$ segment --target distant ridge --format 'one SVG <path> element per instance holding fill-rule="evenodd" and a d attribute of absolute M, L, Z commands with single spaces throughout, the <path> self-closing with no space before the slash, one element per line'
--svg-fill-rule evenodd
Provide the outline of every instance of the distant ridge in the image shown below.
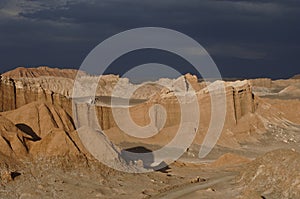
<path fill-rule="evenodd" d="M 2 74 L 2 76 L 4 76 L 12 78 L 35 78 L 43 76 L 63 77 L 66 78 L 75 79 L 78 72 L 79 75 L 86 75 L 86 73 L 85 72 L 74 69 L 66 69 L 52 68 L 45 66 L 41 66 L 36 68 L 31 68 L 19 67 L 15 69 Z"/>
<path fill-rule="evenodd" d="M 300 79 L 300 74 L 293 76 L 292 79 Z"/>

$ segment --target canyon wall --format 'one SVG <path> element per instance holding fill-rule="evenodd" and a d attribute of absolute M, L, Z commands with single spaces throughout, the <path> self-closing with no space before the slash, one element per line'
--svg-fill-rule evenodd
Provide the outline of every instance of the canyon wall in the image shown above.
<path fill-rule="evenodd" d="M 59 93 L 56 93 L 53 91 L 42 88 L 40 84 L 31 84 L 25 81 L 18 79 L 14 79 L 3 76 L 0 76 L 0 112 L 13 110 L 35 101 L 40 102 L 48 102 L 63 107 L 71 115 L 71 101 L 65 96 Z"/>
<path fill-rule="evenodd" d="M 138 88 L 133 94 L 133 99 L 143 99 L 143 100 L 129 107 L 130 114 L 134 122 L 141 126 L 144 126 L 150 123 L 149 111 L 152 106 L 156 104 L 160 104 L 165 108 L 167 115 L 167 119 L 164 127 L 168 127 L 180 124 L 181 119 L 180 106 L 177 99 L 174 95 L 174 92 L 189 92 L 193 89 L 196 92 L 200 111 L 200 125 L 199 129 L 206 129 L 210 123 L 211 111 L 211 105 L 210 96 L 205 83 L 197 83 L 197 77 L 189 74 L 174 80 L 166 79 L 161 79 L 155 82 L 141 86 L 131 84 L 128 79 L 112 75 L 103 76 L 100 80 L 97 90 L 97 96 L 110 96 L 115 85 L 120 81 L 121 91 L 122 89 L 121 97 L 126 94 L 126 91 Z M 16 109 L 33 102 L 43 102 L 62 107 L 70 116 L 73 116 L 71 96 L 74 82 L 73 78 L 76 76 L 72 70 L 70 73 L 61 72 L 57 69 L 52 70 L 42 67 L 33 71 L 29 70 L 27 73 L 20 69 L 0 76 L 0 112 L 7 111 Z M 226 103 L 226 117 L 225 126 L 235 125 L 243 116 L 254 112 L 256 107 L 256 102 L 252 93 L 251 82 L 247 81 L 238 81 L 234 82 L 225 82 L 226 98 L 226 102 L 219 103 Z M 91 122 L 96 122 L 91 115 L 91 106 L 95 106 L 99 124 L 103 130 L 113 128 L 117 126 L 112 113 L 112 109 L 109 103 L 97 102 L 94 104 L 90 104 L 84 99 L 82 103 L 77 103 L 74 108 L 79 112 L 78 116 L 85 119 L 82 121 Z M 83 91 L 88 90 L 91 83 L 94 84 L 97 77 L 89 76 L 82 76 L 83 84 Z M 161 121 L 161 114 L 157 112 L 154 119 L 156 121 Z M 259 85 L 263 82 L 264 86 L 269 86 L 270 81 L 258 81 Z M 206 83 L 213 86 L 216 83 Z M 164 84 L 168 86 L 168 89 L 164 88 Z M 124 109 L 124 105 L 117 108 Z"/>
<path fill-rule="evenodd" d="M 226 101 L 221 101 L 217 103 L 226 103 L 226 115 L 225 126 L 229 126 L 236 125 L 242 117 L 250 113 L 254 113 L 257 105 L 249 82 L 244 80 L 243 82 L 233 83 L 225 83 L 226 97 Z M 169 91 L 163 91 L 145 102 L 137 104 L 128 108 L 132 119 L 135 123 L 141 126 L 145 126 L 149 124 L 151 120 L 150 119 L 149 112 L 150 108 L 157 104 L 161 105 L 165 108 L 167 115 L 164 128 L 179 125 L 181 121 L 181 112 L 180 105 L 176 97 Z M 104 131 L 105 130 L 116 127 L 117 125 L 113 115 L 112 107 L 87 104 L 86 103 L 76 104 L 76 109 L 78 113 L 79 120 L 85 124 L 89 124 L 96 122 L 94 118 L 95 113 L 94 108 L 98 117 L 98 121 Z M 200 113 L 200 129 L 207 129 L 210 122 L 211 112 L 211 95 L 203 90 L 198 90 L 197 96 Z M 162 113 L 156 111 L 153 120 L 158 121 L 157 128 L 158 128 L 162 125 L 158 123 L 163 120 L 162 117 Z M 118 112 L 118 109 L 125 109 L 125 107 L 114 107 Z"/>

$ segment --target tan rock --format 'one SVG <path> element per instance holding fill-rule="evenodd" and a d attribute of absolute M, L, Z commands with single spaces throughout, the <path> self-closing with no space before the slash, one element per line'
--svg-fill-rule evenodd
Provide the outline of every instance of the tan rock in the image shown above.
<path fill-rule="evenodd" d="M 82 71 L 80 71 L 73 69 L 64 69 L 52 68 L 45 66 L 39 66 L 41 67 L 33 68 L 28 68 L 20 67 L 8 72 L 7 72 L 2 75 L 7 77 L 14 78 L 34 78 L 44 76 L 64 77 L 74 79 L 77 75 L 81 76 L 87 74 Z"/>

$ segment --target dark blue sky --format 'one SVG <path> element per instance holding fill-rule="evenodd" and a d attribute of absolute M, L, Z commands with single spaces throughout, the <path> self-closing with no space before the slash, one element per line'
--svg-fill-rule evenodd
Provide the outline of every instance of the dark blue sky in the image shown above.
<path fill-rule="evenodd" d="M 0 73 L 14 68 L 18 66 L 30 66 L 47 65 L 52 67 L 73 68 L 78 68 L 88 53 L 99 43 L 109 37 L 122 31 L 133 28 L 150 26 L 170 28 L 181 32 L 193 38 L 205 47 L 216 63 L 223 77 L 245 77 L 249 78 L 258 77 L 286 78 L 300 73 L 300 0 L 203 0 L 199 1 L 193 0 L 180 1 L 168 0 L 161 1 L 157 0 L 63 0 L 0 0 Z M 161 56 L 150 52 L 147 57 L 158 56 L 147 60 L 146 54 L 141 53 L 119 60 L 118 63 L 126 68 L 136 64 L 161 59 L 162 63 L 175 64 L 182 63 L 171 56 Z M 113 73 L 119 73 L 116 66 Z"/>

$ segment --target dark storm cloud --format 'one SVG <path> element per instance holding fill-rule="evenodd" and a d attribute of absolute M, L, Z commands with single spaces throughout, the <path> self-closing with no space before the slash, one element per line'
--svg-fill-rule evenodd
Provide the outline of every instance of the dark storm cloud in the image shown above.
<path fill-rule="evenodd" d="M 4 7 L 1 13 L 0 25 L 1 59 L 0 64 L 7 67 L 0 68 L 3 71 L 18 65 L 38 65 L 42 64 L 69 67 L 78 67 L 83 59 L 92 48 L 105 39 L 114 34 L 132 28 L 147 26 L 154 26 L 170 28 L 180 31 L 192 37 L 205 47 L 215 60 L 224 76 L 237 76 L 252 77 L 257 76 L 288 77 L 295 73 L 300 73 L 299 67 L 300 23 L 300 4 L 298 0 L 276 0 L 270 1 L 266 0 L 236 1 L 232 0 L 174 1 L 169 0 L 163 1 L 154 0 L 150 1 L 130 0 L 74 1 L 61 0 L 47 1 L 39 1 L 20 1 L 15 5 L 6 6 L 2 3 L 0 7 Z"/>

